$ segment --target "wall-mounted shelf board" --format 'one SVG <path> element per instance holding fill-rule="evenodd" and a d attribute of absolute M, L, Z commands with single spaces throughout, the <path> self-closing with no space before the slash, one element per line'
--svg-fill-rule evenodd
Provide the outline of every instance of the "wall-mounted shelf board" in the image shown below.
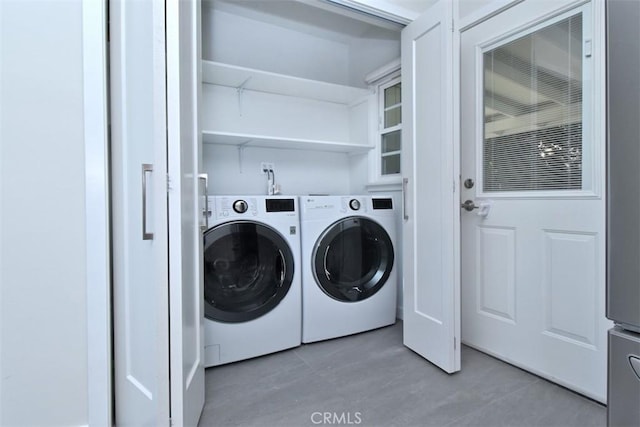
<path fill-rule="evenodd" d="M 312 99 L 343 104 L 349 104 L 369 94 L 369 90 L 365 89 L 302 78 L 232 65 L 217 62 L 202 60 L 202 78 L 204 83 L 264 92 Z"/>
<path fill-rule="evenodd" d="M 202 131 L 203 143 L 226 145 L 230 145 L 242 147 L 254 147 L 305 150 L 335 152 L 347 153 L 351 154 L 360 153 L 365 153 L 375 147 L 371 146 L 344 142 L 275 137 L 259 135 L 240 134 L 210 131 Z"/>

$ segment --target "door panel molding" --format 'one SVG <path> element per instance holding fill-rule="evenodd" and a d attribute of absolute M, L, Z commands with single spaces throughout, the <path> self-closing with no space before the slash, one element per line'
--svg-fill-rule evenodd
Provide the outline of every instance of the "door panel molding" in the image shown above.
<path fill-rule="evenodd" d="M 168 252 L 166 178 L 166 140 L 165 49 L 164 2 L 131 2 L 119 0 L 110 3 L 110 57 L 111 97 L 112 211 L 113 253 L 118 254 L 113 260 L 114 371 L 115 424 L 149 425 L 167 425 L 170 417 L 169 344 Z M 153 163 L 155 172 L 149 176 L 148 190 L 149 226 L 155 232 L 154 240 L 143 240 L 140 170 L 141 163 Z"/>
<path fill-rule="evenodd" d="M 441 0 L 402 31 L 403 143 L 402 164 L 405 206 L 403 224 L 404 324 L 404 344 L 448 373 L 460 370 L 460 348 L 458 344 L 460 333 L 459 288 L 459 220 L 460 210 L 457 193 L 458 177 L 457 155 L 459 150 L 454 123 L 455 117 L 455 44 L 452 2 Z"/>
<path fill-rule="evenodd" d="M 598 233 L 552 230 L 543 230 L 545 243 L 543 296 L 544 334 L 556 337 L 596 350 L 598 319 L 592 315 L 597 311 L 597 278 L 601 276 L 598 271 L 598 259 L 604 255 L 597 250 L 600 245 Z M 571 299 L 571 304 L 560 303 Z"/>
<path fill-rule="evenodd" d="M 515 284 L 516 254 L 515 248 L 516 232 L 515 227 L 497 227 L 477 226 L 476 231 L 476 262 L 479 279 L 477 283 L 477 311 L 482 314 L 510 324 L 516 324 Z M 498 286 L 490 286 L 497 281 Z"/>

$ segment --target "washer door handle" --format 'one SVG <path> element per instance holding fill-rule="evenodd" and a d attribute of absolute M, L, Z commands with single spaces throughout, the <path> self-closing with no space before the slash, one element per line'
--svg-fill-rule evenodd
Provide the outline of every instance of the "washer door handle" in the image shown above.
<path fill-rule="evenodd" d="M 285 279 L 286 271 L 286 263 L 284 255 L 280 249 L 278 249 L 276 272 L 279 277 L 278 287 L 282 287 L 284 283 Z M 278 272 L 279 269 L 279 274 Z"/>
<path fill-rule="evenodd" d="M 331 280 L 331 274 L 328 270 L 327 265 L 327 261 L 328 253 L 330 249 L 330 245 L 327 245 L 324 256 L 323 261 L 323 267 L 325 275 L 330 282 Z"/>

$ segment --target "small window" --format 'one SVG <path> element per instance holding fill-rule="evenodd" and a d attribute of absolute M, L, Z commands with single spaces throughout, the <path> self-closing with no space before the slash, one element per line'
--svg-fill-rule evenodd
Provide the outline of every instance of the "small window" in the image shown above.
<path fill-rule="evenodd" d="M 379 132 L 380 154 L 380 174 L 382 177 L 387 176 L 399 175 L 401 171 L 401 137 L 402 123 L 401 84 L 400 79 L 395 79 L 379 87 L 380 99 L 380 127 Z"/>

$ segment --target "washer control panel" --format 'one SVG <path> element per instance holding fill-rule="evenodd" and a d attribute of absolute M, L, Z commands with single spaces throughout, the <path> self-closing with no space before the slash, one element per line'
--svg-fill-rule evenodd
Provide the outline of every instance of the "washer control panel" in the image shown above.
<path fill-rule="evenodd" d="M 229 218 L 246 217 L 247 215 L 256 216 L 258 213 L 258 208 L 256 199 L 252 198 L 222 197 L 218 197 L 216 200 L 216 210 L 218 218 Z"/>
<path fill-rule="evenodd" d="M 272 221 L 276 218 L 297 218 L 299 217 L 297 198 L 289 196 L 281 196 L 267 197 L 259 196 L 232 195 L 228 196 L 211 196 L 208 198 L 209 202 L 209 208 L 212 212 L 215 219 L 249 219 L 258 217 L 267 214 Z"/>
<path fill-rule="evenodd" d="M 357 199 L 351 199 L 349 202 L 349 206 L 351 209 L 352 210 L 356 211 L 360 209 L 361 205 L 360 201 Z"/>
<path fill-rule="evenodd" d="M 246 201 L 242 200 L 236 200 L 233 204 L 233 210 L 237 213 L 241 213 L 239 214 L 245 213 L 248 209 L 248 205 Z"/>

